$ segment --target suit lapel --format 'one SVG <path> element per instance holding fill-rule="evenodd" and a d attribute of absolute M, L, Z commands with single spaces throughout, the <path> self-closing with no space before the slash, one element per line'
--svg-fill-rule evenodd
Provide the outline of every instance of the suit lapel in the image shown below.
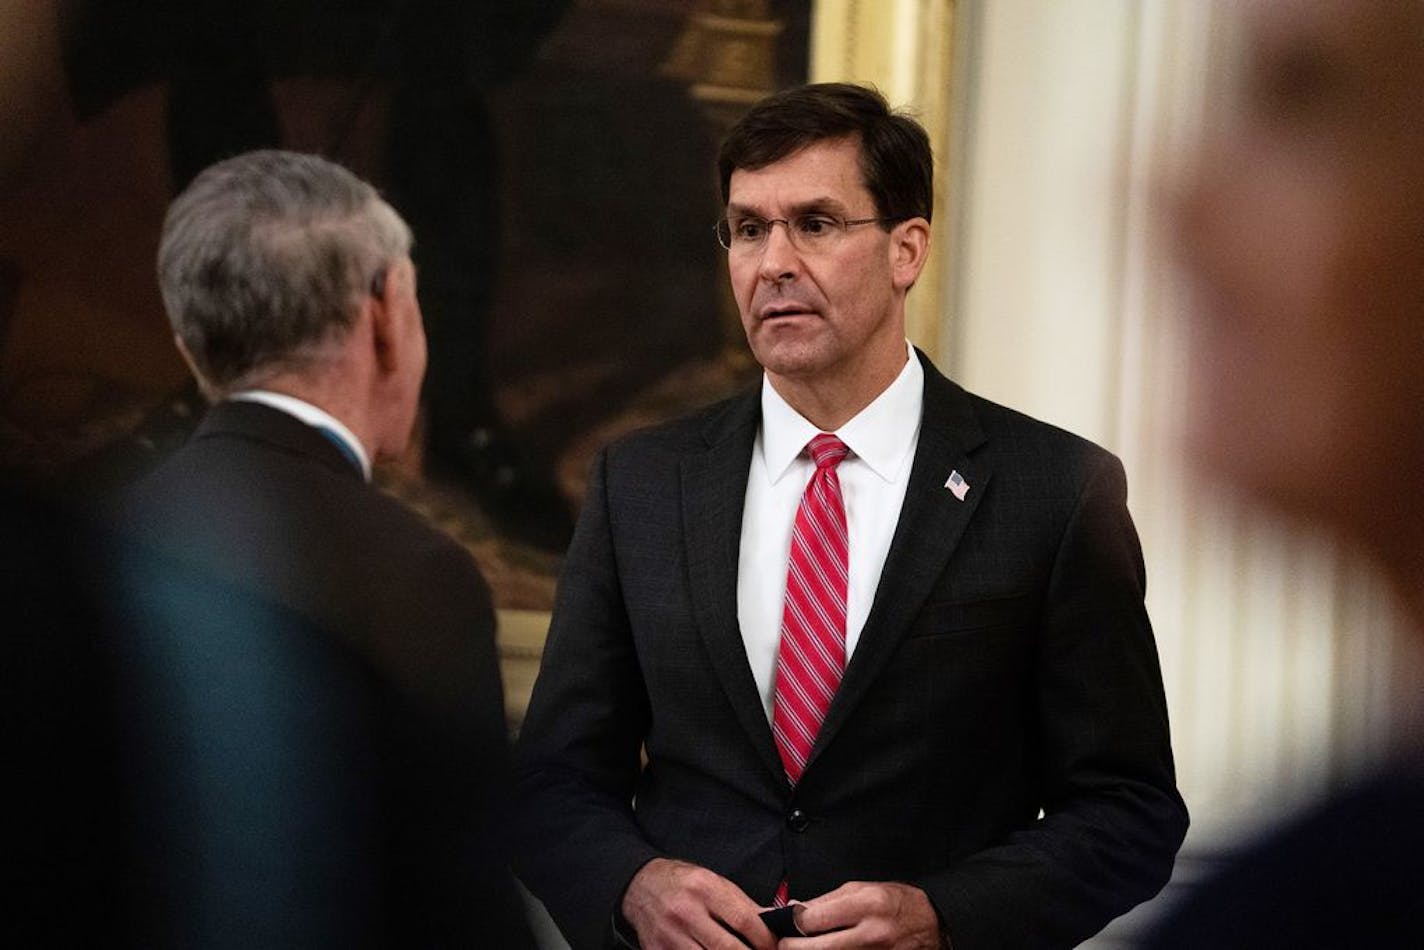
<path fill-rule="evenodd" d="M 925 372 L 925 387 L 920 434 L 902 511 L 885 562 L 870 613 L 836 695 L 814 745 L 808 767 L 852 713 L 903 638 L 940 576 L 986 490 L 992 473 L 986 459 L 976 461 L 972 453 L 986 440 L 965 391 L 941 375 L 921 354 Z M 970 487 L 962 502 L 944 485 L 953 471 L 958 471 Z"/>
<path fill-rule="evenodd" d="M 732 402 L 705 428 L 706 450 L 686 456 L 680 463 L 684 532 L 694 614 L 716 674 L 740 722 L 769 769 L 784 779 L 784 774 L 747 657 L 737 617 L 737 579 L 740 537 L 746 487 L 760 414 L 759 388 Z"/>

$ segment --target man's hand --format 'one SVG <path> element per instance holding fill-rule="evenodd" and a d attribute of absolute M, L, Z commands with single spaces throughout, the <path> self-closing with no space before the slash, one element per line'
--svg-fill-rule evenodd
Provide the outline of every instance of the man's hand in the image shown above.
<path fill-rule="evenodd" d="M 852 948 L 876 948 L 880 950 L 938 950 L 942 945 L 938 916 L 923 890 L 907 884 L 887 882 L 880 883 L 850 882 L 829 893 L 804 903 L 796 912 L 797 924 L 803 932 L 817 936 L 784 939 L 779 945 L 780 950 L 840 950 Z"/>
<path fill-rule="evenodd" d="M 757 950 L 775 950 L 777 941 L 758 916 L 760 908 L 733 883 L 705 868 L 679 861 L 657 858 L 644 865 L 630 882 L 621 904 L 622 914 L 636 931 L 643 950 L 677 950 L 700 947 L 709 950 L 742 950 L 749 945 Z"/>

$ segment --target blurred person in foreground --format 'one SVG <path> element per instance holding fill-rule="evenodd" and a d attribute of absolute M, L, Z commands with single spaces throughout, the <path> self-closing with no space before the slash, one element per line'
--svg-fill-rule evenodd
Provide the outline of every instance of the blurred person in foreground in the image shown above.
<path fill-rule="evenodd" d="M 1247 7 L 1245 59 L 1225 123 L 1206 144 L 1175 211 L 1180 253 L 1195 293 L 1193 386 L 1189 436 L 1191 455 L 1265 507 L 1324 529 L 1379 563 L 1419 635 L 1424 636 L 1424 198 L 1424 4 L 1414 0 L 1268 0 Z M 1161 925 L 1151 945 L 1162 947 L 1424 947 L 1424 757 L 1417 748 L 1250 846 Z"/>
<path fill-rule="evenodd" d="M 177 345 L 213 405 L 188 443 L 129 492 L 120 505 L 121 524 L 137 538 L 114 569 L 123 621 L 121 699 L 138 786 L 139 882 L 154 895 L 137 927 L 159 946 L 525 946 L 530 938 L 501 843 L 508 752 L 489 592 L 468 552 L 370 484 L 372 460 L 401 454 L 411 433 L 427 354 L 408 227 L 372 187 L 324 158 L 260 150 L 220 162 L 203 171 L 168 208 L 157 271 Z"/>
<path fill-rule="evenodd" d="M 520 741 L 517 786 L 524 831 L 515 867 L 577 949 L 638 942 L 644 947 L 773 948 L 780 933 L 784 948 L 1072 946 L 1163 886 L 1188 822 L 1175 782 L 1160 671 L 1143 597 L 1145 574 L 1119 461 L 1096 445 L 963 391 L 905 341 L 904 303 L 928 256 L 933 158 L 925 131 L 866 87 L 822 83 L 767 97 L 732 128 L 718 156 L 726 215 L 717 225 L 751 351 L 765 370 L 762 386 L 690 417 L 622 440 L 600 454 L 559 587 L 546 650 Z"/>

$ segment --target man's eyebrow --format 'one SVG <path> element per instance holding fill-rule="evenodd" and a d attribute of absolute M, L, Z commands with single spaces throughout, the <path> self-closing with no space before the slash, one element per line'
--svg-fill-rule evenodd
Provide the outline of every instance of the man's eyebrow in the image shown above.
<path fill-rule="evenodd" d="M 792 214 L 829 213 L 844 214 L 846 207 L 843 203 L 836 199 L 828 196 L 824 196 L 798 203 L 792 206 Z"/>

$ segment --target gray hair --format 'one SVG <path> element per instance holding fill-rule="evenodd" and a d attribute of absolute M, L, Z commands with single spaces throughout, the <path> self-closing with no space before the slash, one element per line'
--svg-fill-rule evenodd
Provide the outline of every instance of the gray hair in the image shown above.
<path fill-rule="evenodd" d="M 320 346 L 348 331 L 362 300 L 383 268 L 410 255 L 411 229 L 371 186 L 342 167 L 317 156 L 265 149 L 240 155 L 208 167 L 172 202 L 166 215 L 158 255 L 158 279 L 171 326 L 188 351 L 205 387 L 222 391 L 253 381 L 264 372 L 297 364 L 312 356 Z"/>

